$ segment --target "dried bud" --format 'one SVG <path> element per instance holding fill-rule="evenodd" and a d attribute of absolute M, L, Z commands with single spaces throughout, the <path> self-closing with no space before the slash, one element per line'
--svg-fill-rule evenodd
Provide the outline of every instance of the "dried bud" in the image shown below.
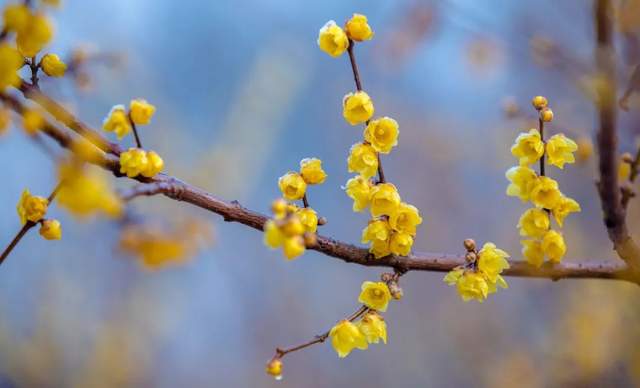
<path fill-rule="evenodd" d="M 532 99 L 532 104 L 536 110 L 542 110 L 542 109 L 547 107 L 548 103 L 547 99 L 545 97 L 541 96 L 537 96 Z"/>
<path fill-rule="evenodd" d="M 626 163 L 631 164 L 633 163 L 633 158 L 631 154 L 627 152 L 626 152 L 622 154 L 621 159 L 622 161 Z"/>
<path fill-rule="evenodd" d="M 387 284 L 393 280 L 394 276 L 394 274 L 390 273 L 383 273 L 381 276 L 381 281 L 387 283 Z"/>
<path fill-rule="evenodd" d="M 391 295 L 394 299 L 399 300 L 403 297 L 403 291 L 401 287 L 396 283 L 398 282 L 392 282 L 388 284 L 388 287 Z"/>
<path fill-rule="evenodd" d="M 464 244 L 465 249 L 469 252 L 474 252 L 476 249 L 476 244 L 474 240 L 472 239 L 465 239 L 463 244 Z"/>
<path fill-rule="evenodd" d="M 317 243 L 317 235 L 314 233 L 306 232 L 303 237 L 304 237 L 305 246 L 307 247 L 311 247 L 316 245 Z"/>
<path fill-rule="evenodd" d="M 553 119 L 553 113 L 551 109 L 549 108 L 545 108 L 540 111 L 540 119 L 544 122 L 551 122 Z"/>
<path fill-rule="evenodd" d="M 326 217 L 320 217 L 318 220 L 318 225 L 320 226 L 324 225 L 328 222 Z"/>
<path fill-rule="evenodd" d="M 471 263 L 475 262 L 477 259 L 477 254 L 474 252 L 468 252 L 465 256 L 465 258 L 466 262 Z"/>

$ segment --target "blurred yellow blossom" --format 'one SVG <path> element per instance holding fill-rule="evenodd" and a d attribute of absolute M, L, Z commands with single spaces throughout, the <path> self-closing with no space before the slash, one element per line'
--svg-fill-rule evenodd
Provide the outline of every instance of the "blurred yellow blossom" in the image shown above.
<path fill-rule="evenodd" d="M 361 333 L 363 333 L 366 339 L 369 344 L 377 344 L 381 339 L 386 345 L 387 341 L 387 330 L 386 323 L 383 317 L 375 312 L 369 312 L 358 322 L 356 324 Z"/>
<path fill-rule="evenodd" d="M 511 148 L 511 153 L 518 159 L 521 166 L 527 166 L 539 160 L 544 153 L 544 145 L 539 132 L 537 129 L 532 129 L 527 133 L 521 133 L 516 139 L 515 143 Z"/>
<path fill-rule="evenodd" d="M 8 5 L 4 8 L 3 17 L 4 27 L 7 31 L 20 32 L 26 29 L 31 17 L 31 13 L 28 7 L 23 4 L 17 3 Z"/>
<path fill-rule="evenodd" d="M 48 207 L 48 201 L 46 198 L 39 196 L 32 196 L 27 188 L 26 190 L 25 188 L 17 205 L 17 210 L 20 220 L 23 225 L 28 221 L 36 223 L 41 220 L 46 214 Z"/>
<path fill-rule="evenodd" d="M 382 282 L 378 282 L 364 281 L 361 286 L 361 292 L 358 299 L 359 302 L 372 309 L 383 312 L 387 311 L 388 304 L 391 299 L 391 295 L 386 283 Z"/>
<path fill-rule="evenodd" d="M 346 94 L 343 100 L 343 116 L 348 123 L 352 125 L 355 125 L 363 123 L 370 119 L 374 113 L 374 106 L 372 100 L 366 92 L 362 91 L 356 91 L 358 92 Z"/>
<path fill-rule="evenodd" d="M 288 200 L 298 200 L 303 198 L 306 192 L 307 185 L 304 179 L 299 173 L 295 172 L 289 172 L 279 178 L 278 183 L 280 189 L 284 197 Z"/>
<path fill-rule="evenodd" d="M 401 202 L 401 198 L 395 186 L 390 183 L 384 183 L 373 186 L 370 203 L 371 216 L 376 217 L 386 215 L 390 216 L 396 212 Z"/>
<path fill-rule="evenodd" d="M 264 230 L 264 244 L 273 249 L 281 247 L 284 243 L 285 236 L 284 235 L 274 220 L 269 220 L 265 223 Z"/>
<path fill-rule="evenodd" d="M 357 326 L 348 320 L 343 320 L 338 323 L 330 330 L 329 335 L 333 347 L 340 358 L 344 358 L 355 348 L 363 350 L 368 348 L 368 344 L 365 335 L 361 332 Z"/>
<path fill-rule="evenodd" d="M 110 132 L 115 132 L 118 138 L 121 139 L 129 133 L 131 132 L 132 128 L 131 123 L 128 117 L 124 105 L 114 105 L 108 115 L 103 122 L 103 130 Z"/>
<path fill-rule="evenodd" d="M 305 244 L 304 239 L 300 236 L 293 236 L 285 239 L 283 247 L 283 253 L 287 259 L 291 260 L 301 255 L 305 252 Z"/>
<path fill-rule="evenodd" d="M 149 103 L 143 99 L 135 99 L 130 102 L 130 117 L 132 122 L 138 125 L 147 125 L 150 121 L 156 110 L 155 106 Z"/>
<path fill-rule="evenodd" d="M 344 189 L 349 197 L 354 200 L 353 207 L 353 211 L 357 212 L 361 211 L 365 209 L 369 206 L 371 193 L 373 186 L 369 179 L 365 178 L 361 175 L 359 175 L 348 180 Z"/>
<path fill-rule="evenodd" d="M 550 224 L 549 216 L 546 211 L 538 208 L 532 208 L 525 211 L 520 218 L 517 227 L 519 228 L 521 236 L 532 237 L 541 237 L 548 231 Z"/>
<path fill-rule="evenodd" d="M 10 111 L 6 108 L 4 107 L 0 107 L 0 135 L 4 134 L 7 130 L 9 127 L 11 123 L 11 115 Z"/>
<path fill-rule="evenodd" d="M 17 31 L 17 36 L 16 41 L 19 51 L 26 57 L 33 57 L 47 45 L 53 36 L 53 30 L 49 21 L 45 15 L 40 13 L 31 14 L 25 26 L 21 29 Z"/>
<path fill-rule="evenodd" d="M 561 169 L 563 169 L 565 163 L 575 163 L 575 158 L 573 153 L 577 151 L 578 147 L 576 143 L 562 134 L 556 134 L 547 140 L 546 145 L 546 151 L 549 163 Z"/>
<path fill-rule="evenodd" d="M 386 154 L 390 152 L 393 147 L 397 145 L 398 141 L 399 129 L 398 123 L 394 119 L 387 117 L 384 117 L 370 121 L 364 131 L 364 137 L 366 141 L 370 143 L 377 152 Z"/>
<path fill-rule="evenodd" d="M 554 209 L 560 202 L 562 195 L 558 188 L 558 182 L 546 176 L 541 176 L 531 191 L 531 201 L 537 206 L 547 209 Z"/>
<path fill-rule="evenodd" d="M 322 184 L 326 179 L 327 175 L 322 168 L 322 160 L 315 158 L 306 158 L 300 161 L 300 174 L 307 184 Z"/>
<path fill-rule="evenodd" d="M 362 143 L 356 143 L 351 147 L 348 159 L 348 171 L 358 173 L 365 178 L 369 178 L 375 175 L 378 169 L 378 157 L 374 149 L 370 144 Z"/>
<path fill-rule="evenodd" d="M 352 17 L 346 22 L 345 29 L 346 33 L 349 38 L 355 41 L 361 41 L 368 40 L 372 39 L 374 34 L 371 28 L 368 23 L 367 17 L 365 15 L 354 13 Z"/>
<path fill-rule="evenodd" d="M 59 178 L 62 183 L 57 198 L 58 203 L 75 215 L 82 217 L 91 215 L 99 212 L 111 217 L 118 217 L 122 212 L 123 206 L 120 199 L 111 188 L 108 181 L 105 176 L 92 169 L 87 168 L 75 163 L 64 163 L 59 166 Z"/>
<path fill-rule="evenodd" d="M 45 123 L 43 116 L 39 110 L 30 108 L 23 111 L 22 114 L 23 123 L 23 127 L 25 131 L 28 135 L 34 135 L 41 129 L 42 129 Z"/>
<path fill-rule="evenodd" d="M 24 65 L 24 58 L 20 55 L 16 49 L 5 43 L 0 43 L 0 92 L 9 86 L 20 86 L 21 80 L 18 74 L 19 69 Z"/>
<path fill-rule="evenodd" d="M 628 180 L 631 174 L 631 165 L 625 161 L 621 159 L 618 163 L 618 177 L 619 181 L 624 181 Z"/>
<path fill-rule="evenodd" d="M 334 20 L 330 20 L 320 29 L 317 42 L 321 50 L 333 57 L 337 57 L 343 54 L 347 49 L 349 44 L 347 36 L 343 29 L 336 24 Z"/>
<path fill-rule="evenodd" d="M 41 60 L 41 65 L 44 72 L 48 75 L 54 77 L 63 77 L 67 69 L 67 65 L 60 59 L 58 55 L 49 53 L 44 56 Z"/>
<path fill-rule="evenodd" d="M 593 143 L 589 137 L 585 136 L 580 136 L 582 137 L 577 138 L 576 142 L 578 147 L 576 151 L 576 154 L 578 162 L 585 162 L 590 158 L 593 153 Z"/>
<path fill-rule="evenodd" d="M 48 240 L 60 240 L 62 236 L 62 230 L 61 225 L 59 221 L 55 219 L 48 219 L 43 221 L 39 230 L 39 234 L 44 238 Z"/>

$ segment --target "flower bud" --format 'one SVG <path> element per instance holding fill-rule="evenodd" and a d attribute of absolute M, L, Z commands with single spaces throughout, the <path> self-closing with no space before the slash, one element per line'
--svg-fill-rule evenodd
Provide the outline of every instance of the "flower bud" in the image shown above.
<path fill-rule="evenodd" d="M 553 119 L 553 113 L 551 109 L 549 108 L 545 108 L 540 111 L 540 119 L 544 122 L 551 122 Z"/>
<path fill-rule="evenodd" d="M 269 361 L 265 369 L 266 373 L 272 376 L 277 380 L 281 380 L 282 378 L 282 370 L 283 364 L 281 360 L 277 358 L 276 358 Z"/>
<path fill-rule="evenodd" d="M 536 110 L 542 110 L 542 109 L 547 107 L 548 103 L 547 99 L 545 97 L 541 96 L 537 96 L 532 99 L 532 104 Z"/>
<path fill-rule="evenodd" d="M 472 252 L 476 250 L 476 244 L 474 240 L 472 239 L 465 239 L 463 243 L 466 250 L 470 252 Z"/>

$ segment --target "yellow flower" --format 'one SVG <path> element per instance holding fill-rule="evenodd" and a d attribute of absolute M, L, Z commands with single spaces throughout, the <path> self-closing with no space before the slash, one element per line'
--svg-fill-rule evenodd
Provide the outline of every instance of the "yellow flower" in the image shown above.
<path fill-rule="evenodd" d="M 301 223 L 304 227 L 305 232 L 315 233 L 317 230 L 318 220 L 317 213 L 313 209 L 309 208 L 302 208 L 297 211 L 297 215 Z"/>
<path fill-rule="evenodd" d="M 281 379 L 282 375 L 282 370 L 283 364 L 281 360 L 279 359 L 272 359 L 267 365 L 265 369 L 266 373 L 272 376 L 278 380 Z"/>
<path fill-rule="evenodd" d="M 402 202 L 399 205 L 396 211 L 391 214 L 389 220 L 389 224 L 394 230 L 407 233 L 411 235 L 415 235 L 417 226 L 422 223 L 422 219 L 417 208 L 415 206 Z"/>
<path fill-rule="evenodd" d="M 103 130 L 110 132 L 115 132 L 118 138 L 121 139 L 125 136 L 132 130 L 131 123 L 128 117 L 123 105 L 116 105 L 112 107 L 112 108 L 108 116 L 104 119 L 103 124 Z"/>
<path fill-rule="evenodd" d="M 305 246 L 304 239 L 300 236 L 295 236 L 293 237 L 288 237 L 284 242 L 283 248 L 283 252 L 285 256 L 289 261 L 301 255 L 305 252 Z"/>
<path fill-rule="evenodd" d="M 281 191 L 284 197 L 288 200 L 297 200 L 302 199 L 306 192 L 307 185 L 305 181 L 301 175 L 296 172 L 288 172 L 288 173 L 280 177 L 278 183 Z"/>
<path fill-rule="evenodd" d="M 144 99 L 135 99 L 130 102 L 130 115 L 131 121 L 137 125 L 147 125 L 150 121 L 155 112 L 156 109 L 154 105 L 150 104 Z"/>
<path fill-rule="evenodd" d="M 120 172 L 126 175 L 131 178 L 135 177 L 141 174 L 142 172 L 147 170 L 149 164 L 146 152 L 144 150 L 136 148 L 129 148 L 129 150 L 121 153 L 120 156 Z"/>
<path fill-rule="evenodd" d="M 386 283 L 382 282 L 378 282 L 364 281 L 361 286 L 361 292 L 359 296 L 358 301 L 363 304 L 372 309 L 383 312 L 387 311 L 388 304 L 391 299 L 391 295 Z"/>
<path fill-rule="evenodd" d="M 351 147 L 348 159 L 348 171 L 358 173 L 365 178 L 369 178 L 373 176 L 377 173 L 378 165 L 378 157 L 374 149 L 371 145 L 363 143 L 356 143 Z"/>
<path fill-rule="evenodd" d="M 384 240 L 373 240 L 369 248 L 369 252 L 373 254 L 376 259 L 382 258 L 387 256 L 391 254 L 390 245 L 390 240 L 382 241 Z"/>
<path fill-rule="evenodd" d="M 346 357 L 353 349 L 357 348 L 363 350 L 367 349 L 368 345 L 365 335 L 361 332 L 357 326 L 348 320 L 343 320 L 338 323 L 330 330 L 329 334 L 332 346 L 340 358 Z"/>
<path fill-rule="evenodd" d="M 363 123 L 370 119 L 374 113 L 374 106 L 372 100 L 366 92 L 362 91 L 358 91 L 356 92 L 347 94 L 343 100 L 343 116 L 348 123 L 352 125 Z"/>
<path fill-rule="evenodd" d="M 327 175 L 322 168 L 322 163 L 320 159 L 314 158 L 306 158 L 300 161 L 300 173 L 303 178 L 307 184 L 322 184 L 326 179 Z"/>
<path fill-rule="evenodd" d="M 547 107 L 548 103 L 547 99 L 545 97 L 541 96 L 537 96 L 532 99 L 532 104 L 536 110 L 542 110 L 542 109 Z"/>
<path fill-rule="evenodd" d="M 546 143 L 546 151 L 549 163 L 556 166 L 561 169 L 563 169 L 565 163 L 575 163 L 575 158 L 573 154 L 578 148 L 577 144 L 572 140 L 566 137 L 562 134 L 557 134 L 548 139 Z"/>
<path fill-rule="evenodd" d="M 264 233 L 265 231 L 264 239 L 264 243 L 269 247 L 274 249 L 279 247 L 284 244 L 284 236 L 282 232 L 274 220 L 268 220 L 264 226 Z"/>
<path fill-rule="evenodd" d="M 67 69 L 67 65 L 60 59 L 58 55 L 49 53 L 44 56 L 41 60 L 41 65 L 44 72 L 48 75 L 54 77 L 63 77 Z"/>
<path fill-rule="evenodd" d="M 524 202 L 530 199 L 531 192 L 537 183 L 537 174 L 531 168 L 524 166 L 515 166 L 506 171 L 506 176 L 510 183 L 506 190 L 507 196 L 517 196 Z"/>
<path fill-rule="evenodd" d="M 544 153 L 544 144 L 541 139 L 540 132 L 536 129 L 532 129 L 527 133 L 521 133 L 516 139 L 515 143 L 511 148 L 511 153 L 517 158 L 519 158 L 519 162 L 522 167 L 533 163 L 539 160 Z"/>
<path fill-rule="evenodd" d="M 4 27 L 7 31 L 20 32 L 26 29 L 31 17 L 31 13 L 29 9 L 26 5 L 22 4 L 10 4 L 5 7 L 3 14 Z"/>
<path fill-rule="evenodd" d="M 17 205 L 17 212 L 23 225 L 28 221 L 35 223 L 41 220 L 46 214 L 48 207 L 48 201 L 46 198 L 39 196 L 32 196 L 27 188 L 22 193 L 21 197 Z"/>
<path fill-rule="evenodd" d="M 552 209 L 553 216 L 555 217 L 556 221 L 561 228 L 562 228 L 564 220 L 570 213 L 575 212 L 580 212 L 581 208 L 578 202 L 573 199 L 563 196 L 562 196 L 557 206 Z"/>
<path fill-rule="evenodd" d="M 391 235 L 389 244 L 389 248 L 392 254 L 403 256 L 407 256 L 410 252 L 413 244 L 413 238 L 410 234 L 402 232 L 396 232 Z"/>
<path fill-rule="evenodd" d="M 361 211 L 365 209 L 369 206 L 371 193 L 372 189 L 372 184 L 370 180 L 359 175 L 348 180 L 344 189 L 349 197 L 354 200 L 353 207 L 353 211 L 357 212 Z"/>
<path fill-rule="evenodd" d="M 335 21 L 331 20 L 320 29 L 317 42 L 321 50 L 333 57 L 337 57 L 343 54 L 347 49 L 349 44 L 347 36 L 343 29 L 336 24 Z"/>
<path fill-rule="evenodd" d="M 376 217 L 384 215 L 391 215 L 395 213 L 400 205 L 401 199 L 395 186 L 390 183 L 382 183 L 384 184 L 379 184 L 373 187 L 371 197 L 371 203 L 370 201 L 371 208 L 371 216 Z"/>
<path fill-rule="evenodd" d="M 5 43 L 1 43 L 0 46 L 0 92 L 9 86 L 20 86 L 21 80 L 18 74 L 19 69 L 24 65 L 24 58 L 20 55 L 16 49 Z"/>
<path fill-rule="evenodd" d="M 626 162 L 621 160 L 618 164 L 618 177 L 619 181 L 624 181 L 628 180 L 631 174 L 631 166 L 630 164 Z"/>
<path fill-rule="evenodd" d="M 9 110 L 4 107 L 0 107 L 0 135 L 4 134 L 7 129 L 8 129 L 10 124 L 11 124 L 11 115 Z"/>
<path fill-rule="evenodd" d="M 566 245 L 564 239 L 562 235 L 556 231 L 550 229 L 545 235 L 542 240 L 541 247 L 544 253 L 549 259 L 551 261 L 555 263 L 559 263 L 562 259 L 566 252 Z"/>
<path fill-rule="evenodd" d="M 375 258 L 384 257 L 390 253 L 389 245 L 391 233 L 390 226 L 386 220 L 371 220 L 363 231 L 361 239 L 362 243 L 371 243 L 370 252 L 374 254 Z"/>
<path fill-rule="evenodd" d="M 109 181 L 104 174 L 99 174 L 97 171 L 84 169 L 79 165 L 66 163 L 61 165 L 60 164 L 58 176 L 60 181 L 64 182 L 58 193 L 57 202 L 74 214 L 78 216 L 87 216 L 94 213 L 101 212 L 111 217 L 118 217 L 122 212 L 123 205 L 120 199 L 109 185 Z"/>
<path fill-rule="evenodd" d="M 558 188 L 558 183 L 551 178 L 545 176 L 541 176 L 531 191 L 531 201 L 537 206 L 547 209 L 554 209 L 560 202 L 562 195 Z"/>
<path fill-rule="evenodd" d="M 16 41 L 19 51 L 26 57 L 33 57 L 45 47 L 53 36 L 52 26 L 44 14 L 32 14 L 29 18 L 27 23 L 24 28 L 18 31 Z"/>
<path fill-rule="evenodd" d="M 550 225 L 549 214 L 544 210 L 536 208 L 532 208 L 524 212 L 520 218 L 517 227 L 519 228 L 521 236 L 532 237 L 542 237 L 548 230 Z"/>
<path fill-rule="evenodd" d="M 281 198 L 277 198 L 279 199 L 274 200 L 271 205 L 271 210 L 274 215 L 275 219 L 282 219 L 286 216 L 288 207 L 288 203 L 283 199 Z"/>
<path fill-rule="evenodd" d="M 458 279 L 457 284 L 457 290 L 464 302 L 474 299 L 480 302 L 487 298 L 489 291 L 489 287 L 485 278 L 482 274 L 470 271 L 465 271 Z"/>
<path fill-rule="evenodd" d="M 464 273 L 464 269 L 458 267 L 448 272 L 443 279 L 443 281 L 449 285 L 455 285 L 463 275 Z"/>
<path fill-rule="evenodd" d="M 544 251 L 543 253 L 541 242 L 536 240 L 523 240 L 521 242 L 523 247 L 522 249 L 522 253 L 526 261 L 530 264 L 536 267 L 540 267 L 544 261 Z"/>
<path fill-rule="evenodd" d="M 394 119 L 387 117 L 384 117 L 370 121 L 364 131 L 364 139 L 371 144 L 375 150 L 381 153 L 388 154 L 393 147 L 397 145 L 399 132 L 398 128 L 398 124 Z"/>
<path fill-rule="evenodd" d="M 366 339 L 369 344 L 377 344 L 382 338 L 383 343 L 387 344 L 387 329 L 386 324 L 383 317 L 375 312 L 369 312 L 356 324 L 358 328 L 364 335 Z"/>
<path fill-rule="evenodd" d="M 22 112 L 23 123 L 23 127 L 25 131 L 28 135 L 34 135 L 43 127 L 45 123 L 44 119 L 42 115 L 38 110 L 34 109 L 27 109 Z"/>
<path fill-rule="evenodd" d="M 355 41 L 371 40 L 374 34 L 371 28 L 368 23 L 367 17 L 365 15 L 354 13 L 351 19 L 347 21 L 345 28 L 346 33 L 349 38 Z"/>
<path fill-rule="evenodd" d="M 305 231 L 305 226 L 302 222 L 298 214 L 293 214 L 287 218 L 280 224 L 281 230 L 286 237 L 294 237 L 301 236 Z"/>
<path fill-rule="evenodd" d="M 62 231 L 61 226 L 59 221 L 54 219 L 49 219 L 43 221 L 39 230 L 40 235 L 47 240 L 60 240 L 62 236 Z"/>
<path fill-rule="evenodd" d="M 152 151 L 146 152 L 147 164 L 145 169 L 141 171 L 142 175 L 149 178 L 153 177 L 163 170 L 164 163 L 162 159 L 156 152 Z"/>
<path fill-rule="evenodd" d="M 482 249 L 478 253 L 478 268 L 486 277 L 489 282 L 495 284 L 498 280 L 500 274 L 504 269 L 508 269 L 510 267 L 508 262 L 506 259 L 510 256 L 506 252 L 498 248 L 492 243 L 485 243 Z"/>
<path fill-rule="evenodd" d="M 590 158 L 593 153 L 593 144 L 591 140 L 588 136 L 583 136 L 578 138 L 576 142 L 578 147 L 576 152 L 577 158 L 579 162 L 585 162 Z"/>

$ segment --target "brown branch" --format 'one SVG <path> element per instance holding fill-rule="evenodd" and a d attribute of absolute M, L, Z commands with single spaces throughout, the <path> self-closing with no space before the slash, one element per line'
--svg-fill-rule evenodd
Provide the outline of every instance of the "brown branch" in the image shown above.
<path fill-rule="evenodd" d="M 131 112 L 129 112 L 128 117 L 128 119 L 131 125 L 135 140 L 137 148 L 143 149 L 142 145 L 137 129 L 137 127 L 131 116 Z"/>
<path fill-rule="evenodd" d="M 616 69 L 615 54 L 612 42 L 613 37 L 612 16 L 613 11 L 610 0 L 595 0 L 594 14 L 596 28 L 596 38 L 595 59 L 597 68 L 600 74 L 606 81 L 605 86 L 598 89 L 598 109 L 599 125 L 597 137 L 597 143 L 599 154 L 599 172 L 600 176 L 598 188 L 604 215 L 604 222 L 613 245 L 619 256 L 632 268 L 636 271 L 640 271 L 640 249 L 628 232 L 626 221 L 626 213 L 621 200 L 621 193 L 617 170 L 618 163 L 617 148 L 618 143 L 616 127 L 617 111 L 615 102 L 616 90 L 616 80 L 615 73 Z"/>
<path fill-rule="evenodd" d="M 262 214 L 245 208 L 236 201 L 226 202 L 199 188 L 188 184 L 174 177 L 162 173 L 153 178 L 136 177 L 132 179 L 152 186 L 143 186 L 133 191 L 146 195 L 162 194 L 174 200 L 185 202 L 220 215 L 226 222 L 236 222 L 261 231 L 269 217 Z M 403 273 L 409 271 L 423 271 L 446 272 L 465 263 L 465 255 L 415 252 L 406 257 L 392 255 L 379 259 L 373 259 L 367 249 L 319 235 L 316 244 L 308 248 L 343 261 L 366 266 L 389 267 Z M 546 264 L 539 268 L 532 267 L 528 263 L 520 261 L 510 261 L 511 267 L 502 273 L 507 276 L 553 279 L 576 278 L 619 279 L 640 284 L 639 272 L 622 263 L 604 259 L 574 263 Z M 96 152 L 89 162 L 110 171 L 117 177 L 124 177 L 120 170 L 118 158 L 113 155 Z M 72 142 L 69 135 L 50 123 L 46 124 L 44 133 L 56 139 L 61 146 L 70 149 Z M 21 110 L 21 102 L 14 98 L 0 95 L 15 109 Z"/>

